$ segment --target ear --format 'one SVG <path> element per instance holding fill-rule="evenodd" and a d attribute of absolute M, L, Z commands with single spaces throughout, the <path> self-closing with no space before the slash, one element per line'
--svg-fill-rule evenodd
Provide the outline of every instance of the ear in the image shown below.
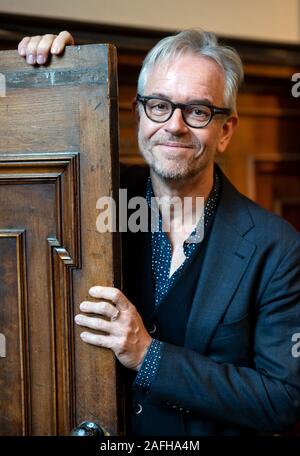
<path fill-rule="evenodd" d="M 236 113 L 233 113 L 223 124 L 221 129 L 217 146 L 217 152 L 222 153 L 225 151 L 237 126 L 238 122 L 238 117 Z"/>

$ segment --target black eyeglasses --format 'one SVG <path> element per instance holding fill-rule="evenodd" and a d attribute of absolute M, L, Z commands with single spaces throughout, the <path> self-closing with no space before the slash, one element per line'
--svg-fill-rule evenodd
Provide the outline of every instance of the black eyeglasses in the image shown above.
<path fill-rule="evenodd" d="M 148 118 L 154 122 L 163 123 L 169 120 L 172 116 L 175 109 L 180 109 L 181 111 L 184 122 L 189 126 L 193 128 L 203 128 L 208 125 L 215 115 L 225 115 L 227 116 L 231 114 L 231 108 L 221 108 L 208 104 L 188 104 L 174 103 L 169 100 L 163 98 L 151 96 L 142 96 L 138 94 L 136 100 L 141 103 Z"/>

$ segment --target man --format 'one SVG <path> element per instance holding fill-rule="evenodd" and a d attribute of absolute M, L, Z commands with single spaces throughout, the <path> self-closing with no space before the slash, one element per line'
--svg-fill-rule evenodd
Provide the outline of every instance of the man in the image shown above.
<path fill-rule="evenodd" d="M 122 175 L 122 186 L 127 185 L 129 196 L 145 196 L 149 205 L 152 197 L 178 198 L 203 196 L 205 200 L 205 214 L 197 223 L 191 222 L 196 208 L 193 204 L 188 220 L 189 232 L 175 230 L 178 223 L 176 211 L 172 212 L 170 231 L 163 231 L 166 221 L 162 212 L 157 232 L 127 233 L 124 239 L 124 291 L 98 285 L 90 288 L 90 295 L 98 300 L 80 303 L 81 314 L 76 316 L 76 323 L 87 328 L 81 335 L 84 342 L 112 349 L 120 362 L 133 374 L 132 401 L 132 434 L 137 435 L 237 435 L 256 432 L 276 432 L 289 429 L 299 417 L 300 403 L 300 365 L 295 343 L 299 329 L 300 301 L 300 236 L 288 223 L 264 210 L 238 192 L 214 163 L 216 154 L 224 152 L 237 125 L 236 94 L 243 75 L 241 62 L 235 51 L 219 45 L 214 34 L 189 30 L 163 40 L 154 47 L 145 60 L 139 79 L 136 102 L 139 148 L 150 169 L 126 168 Z M 67 31 L 55 36 L 24 38 L 19 45 L 19 52 L 30 64 L 46 62 L 49 52 L 59 54 L 66 44 L 73 44 L 74 40 Z M 189 242 L 189 237 L 199 226 L 203 226 L 205 236 L 201 242 Z M 89 328 L 100 330 L 101 334 L 89 333 Z"/>

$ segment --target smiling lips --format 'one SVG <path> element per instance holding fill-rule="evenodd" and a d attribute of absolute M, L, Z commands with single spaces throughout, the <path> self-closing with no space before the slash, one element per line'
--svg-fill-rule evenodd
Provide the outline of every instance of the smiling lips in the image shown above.
<path fill-rule="evenodd" d="M 183 149 L 190 148 L 194 148 L 194 146 L 190 144 L 178 143 L 170 142 L 166 142 L 164 143 L 158 143 L 155 145 L 162 146 L 172 148 L 178 148 Z"/>

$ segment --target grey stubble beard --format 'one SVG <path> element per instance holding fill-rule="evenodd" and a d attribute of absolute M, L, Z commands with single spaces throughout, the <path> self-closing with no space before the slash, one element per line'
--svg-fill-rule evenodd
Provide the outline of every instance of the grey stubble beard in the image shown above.
<path fill-rule="evenodd" d="M 198 163 L 195 163 L 195 158 L 189 159 L 189 161 L 184 168 L 182 165 L 182 162 L 176 164 L 175 168 L 171 170 L 164 168 L 163 163 L 156 159 L 153 153 L 153 147 L 159 142 L 150 140 L 146 141 L 141 139 L 138 133 L 138 139 L 139 149 L 141 154 L 146 162 L 150 168 L 159 178 L 173 183 L 177 181 L 179 183 L 184 183 L 191 180 L 201 173 L 209 164 L 211 161 L 210 157 L 205 154 L 205 149 L 203 150 L 198 158 Z M 200 148 L 200 144 L 195 142 L 194 147 L 196 148 Z"/>

